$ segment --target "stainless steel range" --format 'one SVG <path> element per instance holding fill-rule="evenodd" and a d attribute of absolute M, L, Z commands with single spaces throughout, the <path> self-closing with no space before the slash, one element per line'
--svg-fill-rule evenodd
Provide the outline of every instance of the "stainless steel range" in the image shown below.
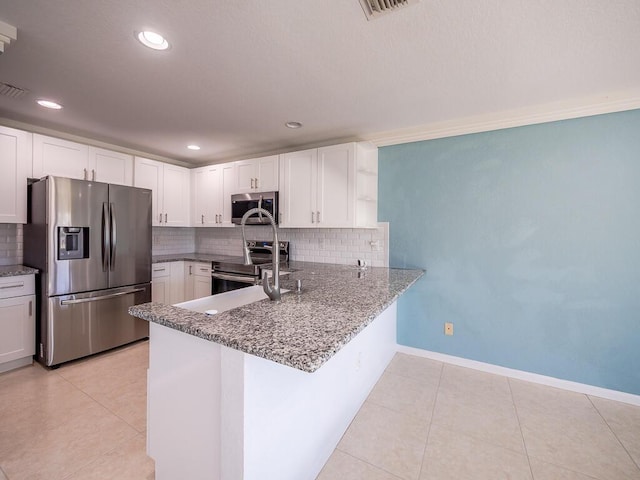
<path fill-rule="evenodd" d="M 258 284 L 260 283 L 263 270 L 272 268 L 272 255 L 273 241 L 247 241 L 247 243 L 253 264 L 245 266 L 243 257 L 235 257 L 229 258 L 223 261 L 212 261 L 212 295 Z M 280 266 L 287 266 L 289 259 L 289 250 L 290 246 L 288 241 L 279 241 L 280 257 Z"/>

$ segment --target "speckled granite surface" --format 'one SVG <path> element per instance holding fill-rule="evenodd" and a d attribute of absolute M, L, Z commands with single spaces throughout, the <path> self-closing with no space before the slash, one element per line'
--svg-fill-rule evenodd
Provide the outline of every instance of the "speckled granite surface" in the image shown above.
<path fill-rule="evenodd" d="M 361 331 L 417 280 L 423 275 L 425 271 L 371 267 L 362 272 L 351 266 L 310 263 L 293 261 L 288 265 L 294 272 L 281 279 L 281 288 L 293 290 L 283 295 L 280 303 L 264 300 L 218 314 L 212 317 L 173 306 L 156 303 L 148 303 L 129 308 L 129 314 L 153 322 L 251 354 L 307 372 L 314 372 Z M 294 293 L 296 279 L 302 280 L 302 294 Z"/>
<path fill-rule="evenodd" d="M 177 261 L 193 261 L 200 262 L 209 263 L 213 261 L 223 261 L 230 258 L 235 258 L 230 256 L 224 255 L 198 254 L 197 253 L 185 253 L 181 254 L 177 254 L 155 255 L 152 256 L 152 263 L 163 263 Z"/>
<path fill-rule="evenodd" d="M 16 276 L 33 274 L 37 274 L 40 270 L 22 265 L 9 265 L 7 266 L 0 266 L 0 277 L 9 277 Z"/>

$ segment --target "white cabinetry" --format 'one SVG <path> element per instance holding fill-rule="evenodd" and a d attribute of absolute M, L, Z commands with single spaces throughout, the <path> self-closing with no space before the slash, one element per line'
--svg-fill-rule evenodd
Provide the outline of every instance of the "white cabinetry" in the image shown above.
<path fill-rule="evenodd" d="M 280 227 L 314 228 L 367 228 L 376 226 L 377 218 L 377 147 L 366 143 L 350 143 L 284 154 L 280 156 Z"/>
<path fill-rule="evenodd" d="M 32 363 L 32 357 L 35 353 L 35 288 L 34 275 L 22 275 L 18 276 L 0 278 L 0 372 Z"/>
<path fill-rule="evenodd" d="M 152 225 L 157 226 L 189 226 L 189 169 L 139 157 L 135 157 L 135 173 L 134 186 L 152 190 Z"/>
<path fill-rule="evenodd" d="M 31 174 L 32 148 L 32 133 L 0 126 L 0 223 L 27 223 L 27 179 Z"/>
<path fill-rule="evenodd" d="M 191 171 L 192 203 L 192 213 L 191 224 L 196 227 L 210 227 L 233 226 L 231 222 L 231 195 L 236 185 L 236 165 L 232 163 L 226 163 L 198 168 Z"/>
<path fill-rule="evenodd" d="M 244 193 L 264 191 L 278 191 L 279 175 L 278 176 L 279 163 L 279 159 L 278 155 L 264 157 L 240 161 L 235 162 L 237 167 L 237 179 L 238 177 L 237 187 L 233 193 Z"/>
<path fill-rule="evenodd" d="M 124 154 L 65 140 L 38 134 L 33 134 L 33 177 L 40 178 L 49 175 L 127 185 L 132 185 L 133 169 L 133 160 L 132 156 Z"/>
<path fill-rule="evenodd" d="M 185 279 L 185 301 L 187 301 L 204 297 L 211 295 L 211 265 L 203 262 L 185 262 L 185 269 L 184 273 Z"/>
<path fill-rule="evenodd" d="M 152 301 L 160 303 L 169 304 L 179 303 L 185 300 L 184 261 L 156 263 L 152 265 Z"/>

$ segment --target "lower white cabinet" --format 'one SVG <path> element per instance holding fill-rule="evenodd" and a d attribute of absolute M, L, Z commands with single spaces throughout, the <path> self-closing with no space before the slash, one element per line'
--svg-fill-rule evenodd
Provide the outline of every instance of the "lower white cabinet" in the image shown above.
<path fill-rule="evenodd" d="M 185 262 L 185 301 L 187 301 L 211 295 L 211 264 L 200 262 Z"/>
<path fill-rule="evenodd" d="M 35 352 L 35 286 L 34 275 L 22 275 L 9 277 L 0 277 L 0 373 L 5 371 L 32 363 Z"/>
<path fill-rule="evenodd" d="M 184 261 L 177 261 L 152 264 L 152 301 L 160 303 L 169 304 L 179 303 L 185 300 L 184 271 Z"/>

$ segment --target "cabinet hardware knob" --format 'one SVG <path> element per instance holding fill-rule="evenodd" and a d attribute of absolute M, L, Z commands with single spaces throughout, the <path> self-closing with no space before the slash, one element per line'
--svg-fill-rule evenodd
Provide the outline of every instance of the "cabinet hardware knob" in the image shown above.
<path fill-rule="evenodd" d="M 95 169 L 92 169 L 92 181 L 95 181 Z"/>
<path fill-rule="evenodd" d="M 312 210 L 311 215 L 311 222 L 314 223 L 315 223 L 314 220 L 314 216 L 315 214 Z"/>
<path fill-rule="evenodd" d="M 159 216 L 159 223 L 162 223 L 162 213 L 160 213 Z"/>
<path fill-rule="evenodd" d="M 168 219 L 168 214 L 166 213 L 164 214 L 165 218 L 165 223 L 167 223 Z"/>
<path fill-rule="evenodd" d="M 258 189 L 258 178 L 255 178 L 255 188 Z"/>
<path fill-rule="evenodd" d="M 83 179 L 86 180 L 88 179 L 87 174 L 87 170 L 85 167 L 83 170 L 84 174 L 83 172 Z"/>
<path fill-rule="evenodd" d="M 317 223 L 320 223 L 321 222 L 320 217 L 321 219 L 320 215 L 320 211 L 317 211 L 317 213 L 316 217 Z"/>
<path fill-rule="evenodd" d="M 204 224 L 204 214 L 202 214 L 201 217 L 201 223 Z"/>

